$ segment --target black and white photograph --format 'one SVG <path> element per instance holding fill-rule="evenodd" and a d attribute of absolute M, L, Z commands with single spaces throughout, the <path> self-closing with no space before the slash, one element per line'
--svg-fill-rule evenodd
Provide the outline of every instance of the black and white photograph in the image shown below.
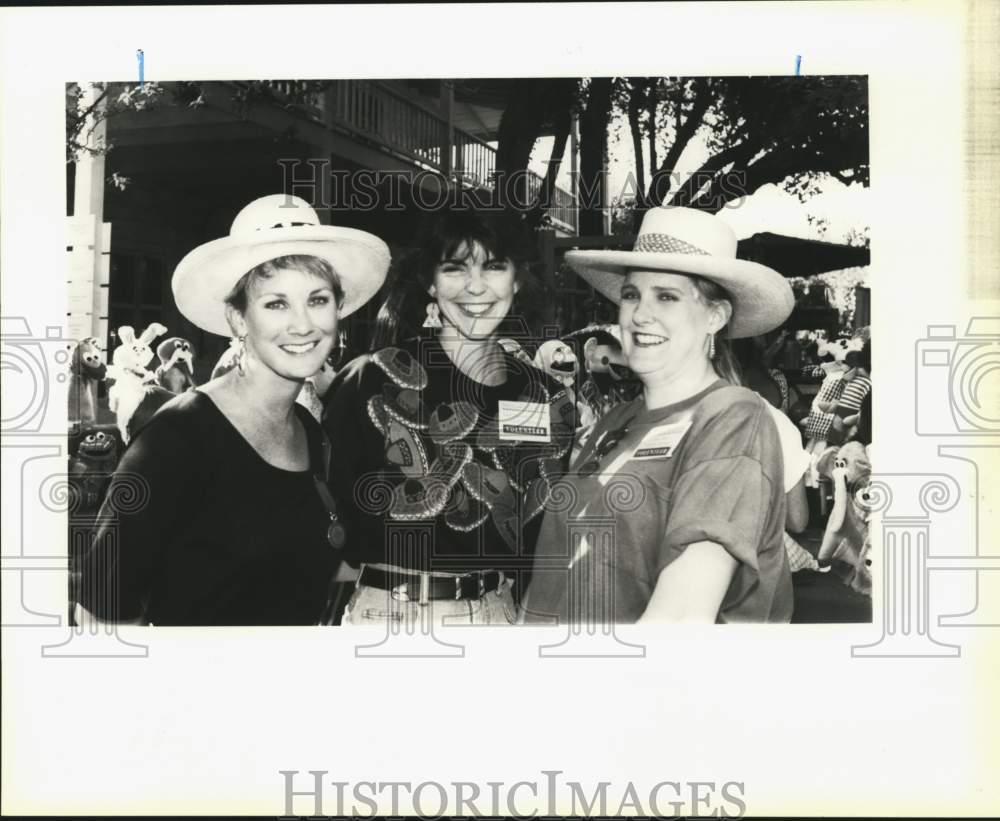
<path fill-rule="evenodd" d="M 67 85 L 67 215 L 85 248 L 71 247 L 71 323 L 82 338 L 69 400 L 73 486 L 96 514 L 87 534 L 74 515 L 71 605 L 79 616 L 167 625 L 385 624 L 435 618 L 479 624 L 589 622 L 870 622 L 871 566 L 867 518 L 871 408 L 867 77 L 840 76 L 652 77 L 93 83 Z"/>
<path fill-rule="evenodd" d="M 913 3 L 721 3 L 13 8 L 0 13 L 0 248 L 3 258 L 3 806 L 9 813 L 460 817 L 988 815 L 1000 799 L 991 777 L 1000 566 L 994 498 L 1000 399 L 1000 255 L 997 251 L 996 6 L 923 0 Z"/>

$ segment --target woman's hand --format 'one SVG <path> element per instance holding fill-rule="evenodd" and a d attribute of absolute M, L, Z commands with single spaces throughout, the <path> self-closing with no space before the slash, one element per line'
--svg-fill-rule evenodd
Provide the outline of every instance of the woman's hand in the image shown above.
<path fill-rule="evenodd" d="M 737 560 L 717 542 L 703 541 L 688 545 L 681 555 L 661 571 L 646 610 L 636 623 L 669 622 L 681 622 L 711 624 L 715 623 L 724 597 L 737 567 Z"/>

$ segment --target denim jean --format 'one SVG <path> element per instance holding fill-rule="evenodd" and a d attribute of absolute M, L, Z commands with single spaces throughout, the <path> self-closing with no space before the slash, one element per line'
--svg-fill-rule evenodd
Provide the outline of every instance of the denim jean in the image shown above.
<path fill-rule="evenodd" d="M 422 606 L 416 599 L 418 592 L 410 599 L 407 594 L 359 584 L 356 588 L 343 614 L 341 624 L 347 626 L 373 626 L 396 622 L 401 626 L 405 623 L 418 622 L 429 613 L 435 623 L 443 626 L 462 625 L 515 624 L 517 619 L 517 609 L 512 597 L 510 579 L 503 578 L 497 590 L 486 593 L 478 599 L 432 599 Z M 431 575 L 441 577 L 456 577 L 453 573 L 432 572 Z M 421 613 L 422 608 L 428 608 L 428 613 Z M 375 565 L 385 570 L 386 565 Z"/>

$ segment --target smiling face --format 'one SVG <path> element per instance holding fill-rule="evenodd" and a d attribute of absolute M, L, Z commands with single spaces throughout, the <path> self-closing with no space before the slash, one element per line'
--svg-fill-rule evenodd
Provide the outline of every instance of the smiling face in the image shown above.
<path fill-rule="evenodd" d="M 338 307 L 332 285 L 322 277 L 293 268 L 280 268 L 266 278 L 260 278 L 248 289 L 246 308 L 242 314 L 234 308 L 230 308 L 230 321 L 237 336 L 245 336 L 247 355 L 280 376 L 292 380 L 305 379 L 320 370 L 336 339 L 338 318 Z"/>
<path fill-rule="evenodd" d="M 631 270 L 622 283 L 619 319 L 622 335 L 622 348 L 630 367 L 646 385 L 656 383 L 696 381 L 712 370 L 708 355 L 708 335 L 719 331 L 728 319 L 724 305 L 711 305 L 704 299 L 691 278 L 684 275 L 658 271 Z"/>
<path fill-rule="evenodd" d="M 443 323 L 468 339 L 487 339 L 493 335 L 510 310 L 517 287 L 515 266 L 510 259 L 497 259 L 479 243 L 473 243 L 471 248 L 465 242 L 451 256 L 440 261 L 433 272 L 433 282 L 427 292 L 437 301 Z"/>

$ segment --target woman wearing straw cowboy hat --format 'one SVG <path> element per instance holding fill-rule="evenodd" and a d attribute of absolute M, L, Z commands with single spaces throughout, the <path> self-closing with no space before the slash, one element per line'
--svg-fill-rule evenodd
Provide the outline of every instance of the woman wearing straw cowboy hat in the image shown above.
<path fill-rule="evenodd" d="M 101 528 L 83 568 L 78 602 L 92 614 L 104 620 L 141 620 L 159 624 L 315 624 L 322 616 L 343 538 L 321 477 L 325 474 L 323 435 L 315 419 L 295 401 L 305 379 L 318 371 L 336 342 L 338 321 L 366 303 L 381 286 L 389 265 L 388 247 L 375 236 L 357 230 L 321 225 L 314 211 L 300 198 L 276 194 L 253 201 L 237 215 L 229 235 L 195 248 L 178 265 L 171 284 L 180 313 L 203 330 L 240 340 L 237 368 L 170 401 L 141 429 L 120 463 L 107 498 L 114 498 L 117 486 L 139 478 L 144 503 Z"/>
<path fill-rule="evenodd" d="M 565 260 L 596 289 L 618 304 L 624 354 L 645 388 L 643 397 L 616 407 L 599 421 L 561 486 L 562 510 L 547 512 L 539 539 L 532 584 L 522 608 L 527 622 L 592 621 L 625 623 L 639 621 L 788 622 L 792 609 L 792 585 L 782 538 L 785 516 L 781 445 L 764 400 L 739 384 L 725 339 L 759 335 L 783 323 L 793 308 L 792 290 L 777 272 L 758 264 L 736 259 L 736 236 L 718 217 L 690 209 L 660 207 L 647 212 L 632 251 L 570 251 Z"/>

